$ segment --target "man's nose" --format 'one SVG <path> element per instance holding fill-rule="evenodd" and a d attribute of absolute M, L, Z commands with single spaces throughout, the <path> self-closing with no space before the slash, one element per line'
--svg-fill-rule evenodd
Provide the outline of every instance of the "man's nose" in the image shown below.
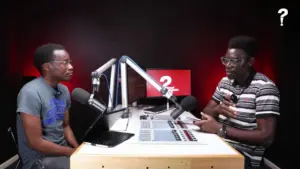
<path fill-rule="evenodd" d="M 71 63 L 68 64 L 68 69 L 71 70 L 73 70 L 73 67 Z"/>

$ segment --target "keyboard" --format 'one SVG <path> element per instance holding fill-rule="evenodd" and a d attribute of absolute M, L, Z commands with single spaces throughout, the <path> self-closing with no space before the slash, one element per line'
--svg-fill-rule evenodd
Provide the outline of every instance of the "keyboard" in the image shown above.
<path fill-rule="evenodd" d="M 146 112 L 152 112 L 156 113 L 168 111 L 167 109 L 167 105 L 165 104 L 163 105 L 157 106 L 145 109 L 143 110 Z M 169 111 L 171 108 L 171 110 L 175 108 L 175 106 L 169 106 Z"/>
<path fill-rule="evenodd" d="M 140 120 L 172 120 L 170 121 L 175 120 L 169 115 L 157 115 L 153 116 L 145 115 L 140 115 Z"/>

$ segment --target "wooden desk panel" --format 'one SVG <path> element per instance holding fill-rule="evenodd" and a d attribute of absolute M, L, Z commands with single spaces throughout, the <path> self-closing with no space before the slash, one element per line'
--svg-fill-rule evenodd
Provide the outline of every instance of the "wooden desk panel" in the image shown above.
<path fill-rule="evenodd" d="M 231 155 L 208 156 L 188 157 L 133 157 L 127 156 L 129 157 L 123 156 L 124 157 L 116 156 L 112 156 L 90 155 L 77 155 L 71 157 L 71 169 L 99 169 L 103 168 L 108 169 L 244 169 L 243 157 Z"/>

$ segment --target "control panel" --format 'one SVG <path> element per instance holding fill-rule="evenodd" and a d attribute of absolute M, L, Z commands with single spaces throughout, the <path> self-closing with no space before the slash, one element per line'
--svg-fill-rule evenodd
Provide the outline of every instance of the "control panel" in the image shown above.
<path fill-rule="evenodd" d="M 154 141 L 179 142 L 197 142 L 197 139 L 184 123 L 174 120 L 170 120 L 167 115 L 160 115 L 160 117 L 154 116 L 157 118 L 151 118 L 147 115 L 141 115 L 140 118 L 140 122 L 139 141 L 151 141 L 156 142 Z"/>

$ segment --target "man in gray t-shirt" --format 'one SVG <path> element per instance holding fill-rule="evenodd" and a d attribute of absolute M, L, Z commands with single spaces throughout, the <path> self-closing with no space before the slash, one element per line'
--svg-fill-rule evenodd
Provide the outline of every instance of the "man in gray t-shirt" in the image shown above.
<path fill-rule="evenodd" d="M 69 55 L 66 51 L 63 46 L 56 44 L 47 44 L 38 48 L 35 53 L 34 59 L 34 63 L 36 67 L 40 72 L 42 76 L 31 81 L 24 85 L 18 94 L 17 103 L 17 127 L 19 152 L 23 165 L 23 169 L 45 168 L 54 169 L 66 169 L 70 168 L 69 156 L 73 153 L 78 146 L 77 142 L 69 125 L 69 110 L 71 103 L 70 94 L 68 89 L 65 85 L 58 83 L 61 81 L 67 81 L 71 79 L 73 69 Z"/>

